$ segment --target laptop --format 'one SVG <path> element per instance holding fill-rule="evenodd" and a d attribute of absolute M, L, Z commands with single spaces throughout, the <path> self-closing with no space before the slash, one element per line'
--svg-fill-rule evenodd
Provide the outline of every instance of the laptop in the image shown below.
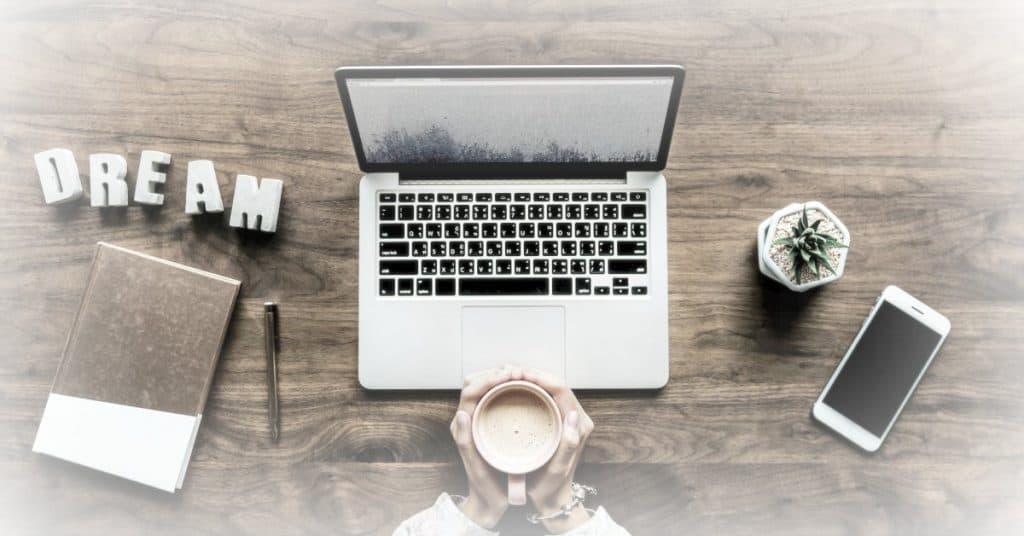
<path fill-rule="evenodd" d="M 365 173 L 359 188 L 359 235 L 358 378 L 366 389 L 460 389 L 467 374 L 507 364 L 543 369 L 565 379 L 573 389 L 640 389 L 664 387 L 669 377 L 665 168 L 685 70 L 672 64 L 639 66 L 547 66 L 339 67 L 335 75 L 360 169 Z"/>

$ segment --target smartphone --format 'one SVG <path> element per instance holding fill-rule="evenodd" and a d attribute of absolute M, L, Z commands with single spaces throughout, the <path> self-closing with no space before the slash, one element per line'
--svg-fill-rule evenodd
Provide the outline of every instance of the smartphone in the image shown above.
<path fill-rule="evenodd" d="M 947 318 L 895 286 L 889 286 L 884 290 L 814 405 L 812 413 L 815 418 L 869 453 L 878 450 L 949 333 L 950 324 Z"/>

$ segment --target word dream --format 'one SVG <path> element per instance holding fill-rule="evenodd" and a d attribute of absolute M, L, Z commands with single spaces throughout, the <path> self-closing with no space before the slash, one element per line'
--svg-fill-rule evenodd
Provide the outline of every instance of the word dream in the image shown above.
<path fill-rule="evenodd" d="M 266 178 L 259 182 L 254 176 L 238 174 L 236 179 L 229 223 L 231 227 L 272 232 L 276 230 L 283 184 L 280 179 Z M 80 199 L 83 195 L 83 188 L 78 168 L 71 150 L 59 148 L 35 153 L 35 161 L 45 201 L 49 205 L 67 203 Z M 98 153 L 89 155 L 90 205 L 94 207 L 123 207 L 128 205 L 127 162 L 120 154 Z M 213 164 L 210 160 L 188 161 L 185 212 L 190 215 L 224 212 L 224 207 Z M 166 183 L 166 167 L 170 165 L 172 155 L 158 151 L 142 150 L 134 190 L 134 202 L 146 205 L 163 205 L 164 195 L 155 191 L 155 185 Z"/>

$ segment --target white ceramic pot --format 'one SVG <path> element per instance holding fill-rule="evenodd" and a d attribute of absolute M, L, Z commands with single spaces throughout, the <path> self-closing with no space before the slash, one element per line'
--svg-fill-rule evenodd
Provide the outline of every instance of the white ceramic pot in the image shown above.
<path fill-rule="evenodd" d="M 822 203 L 815 201 L 811 201 L 804 203 L 794 203 L 776 212 L 758 226 L 757 241 L 759 270 L 762 274 L 796 292 L 803 292 L 813 288 L 827 284 L 838 279 L 843 275 L 848 252 L 848 248 L 839 248 L 839 259 L 835 267 L 835 272 L 819 279 L 798 284 L 791 280 L 770 256 L 771 242 L 770 238 L 775 236 L 778 222 L 785 217 L 802 210 L 805 205 L 809 209 L 817 210 L 833 223 L 841 232 L 844 237 L 840 240 L 849 246 L 851 242 L 851 236 L 844 224 L 826 207 Z"/>

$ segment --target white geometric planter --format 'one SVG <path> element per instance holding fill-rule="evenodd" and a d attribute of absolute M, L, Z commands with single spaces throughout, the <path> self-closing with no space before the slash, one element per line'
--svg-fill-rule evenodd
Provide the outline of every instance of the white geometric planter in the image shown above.
<path fill-rule="evenodd" d="M 770 254 L 772 241 L 769 237 L 775 237 L 778 222 L 785 217 L 802 210 L 804 206 L 819 211 L 837 227 L 844 237 L 839 240 L 849 246 L 851 242 L 850 233 L 843 223 L 826 207 L 822 203 L 815 201 L 811 201 L 804 203 L 794 203 L 776 212 L 758 225 L 757 240 L 759 271 L 767 277 L 776 281 L 795 292 L 804 292 L 810 289 L 827 284 L 838 279 L 843 275 L 848 251 L 848 247 L 838 249 L 839 260 L 834 267 L 836 272 L 819 279 L 798 284 L 791 280 L 779 266 L 775 263 Z"/>

